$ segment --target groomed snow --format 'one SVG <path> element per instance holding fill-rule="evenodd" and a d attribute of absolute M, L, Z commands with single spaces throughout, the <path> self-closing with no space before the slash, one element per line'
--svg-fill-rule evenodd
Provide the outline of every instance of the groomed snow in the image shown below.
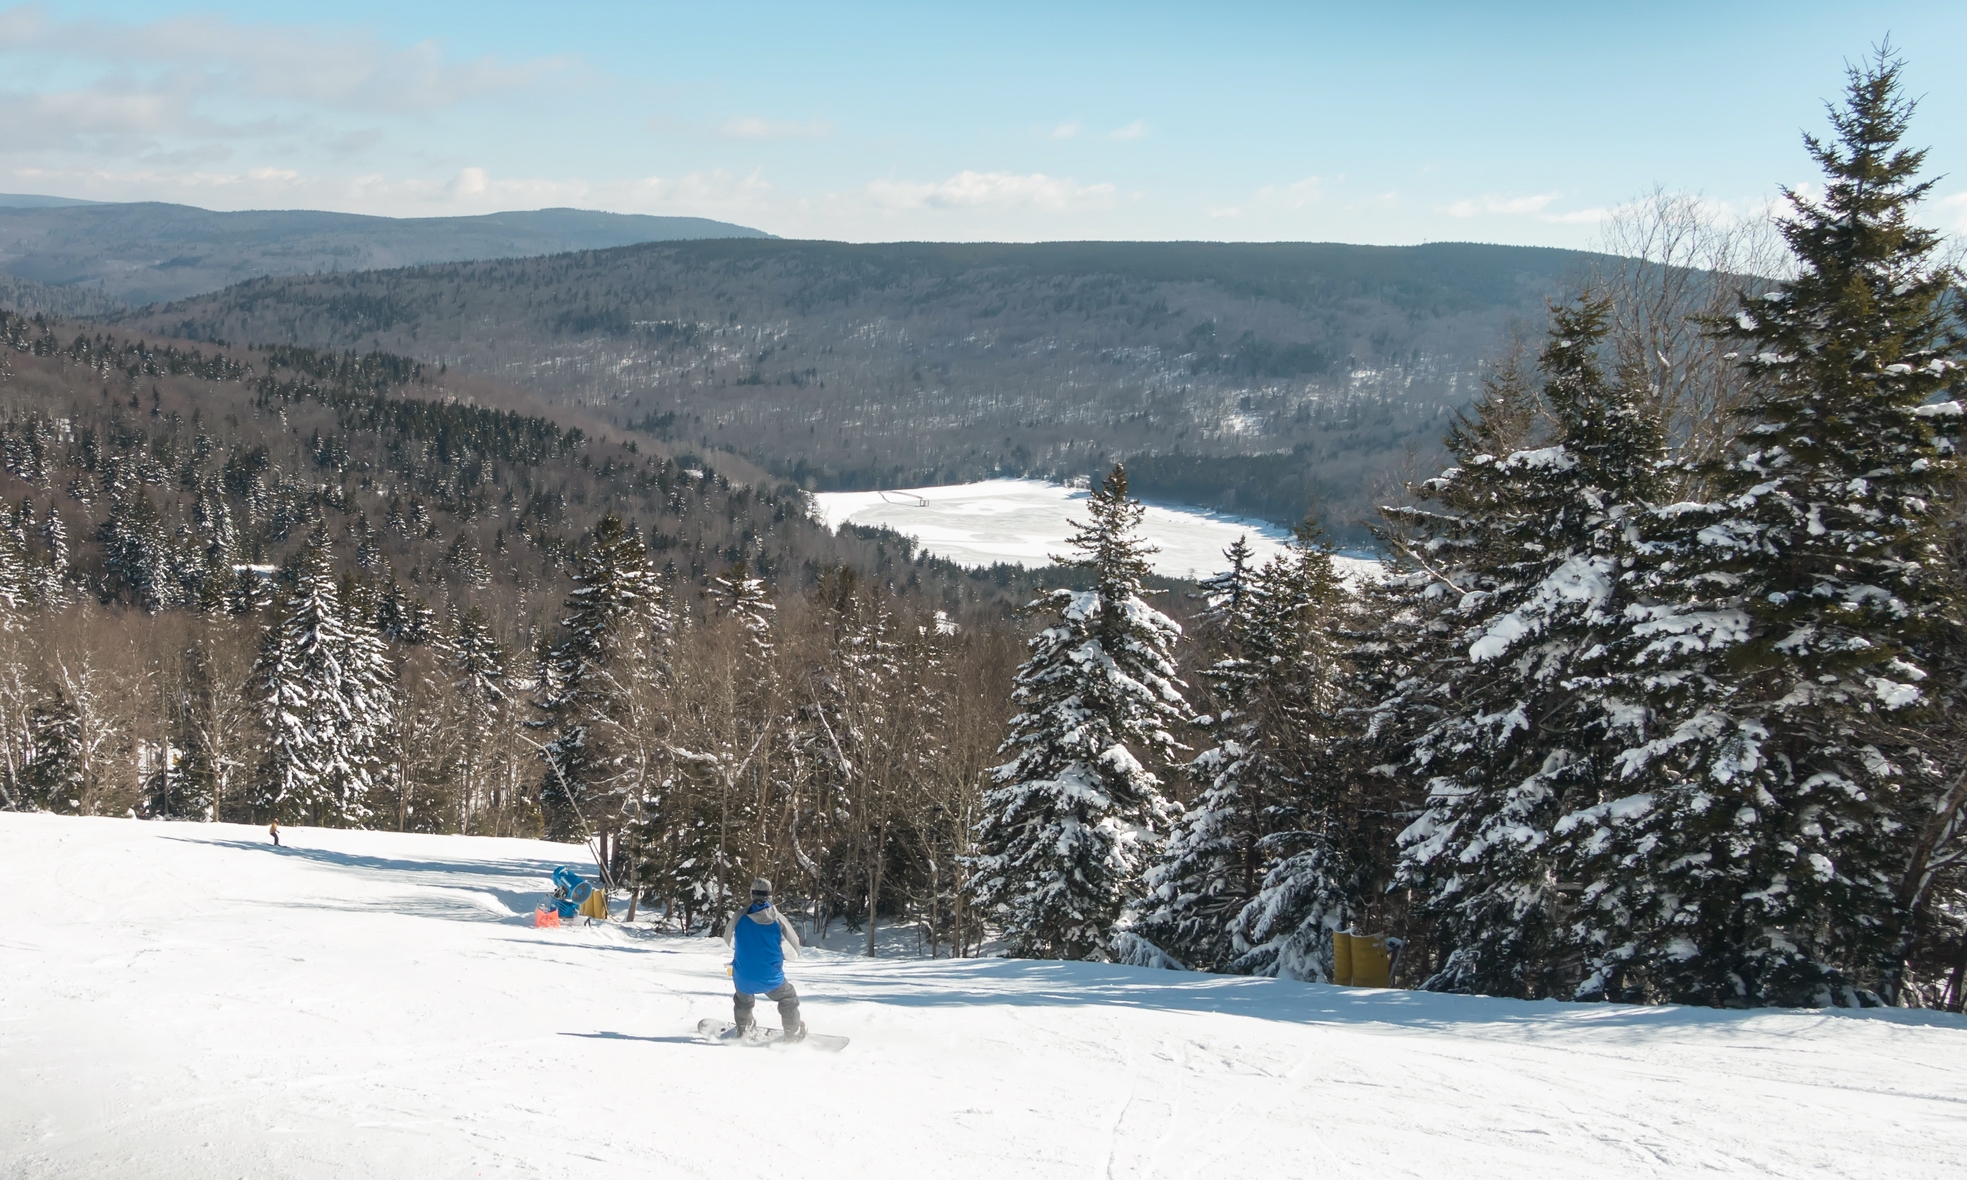
<path fill-rule="evenodd" d="M 814 1027 L 854 1038 L 842 1054 L 705 1046 L 690 1036 L 697 1019 L 728 1014 L 722 943 L 617 926 L 533 930 L 529 915 L 556 863 L 584 864 L 581 848 L 526 841 L 289 829 L 281 852 L 257 829 L 0 813 L 0 1177 L 845 1177 L 1594 1177 L 1955 1175 L 1967 1148 L 1967 1020 L 1934 1013 L 1737 1012 L 1522 1003 L 1063 963 L 877 959 L 821 951 L 791 967 Z"/>
<path fill-rule="evenodd" d="M 819 517 L 835 530 L 843 523 L 888 527 L 918 540 L 931 553 L 966 566 L 985 566 L 1002 561 L 1033 567 L 1047 564 L 1053 555 L 1065 555 L 1070 518 L 1084 522 L 1087 491 L 1034 480 L 999 479 L 958 485 L 869 492 L 815 493 Z M 1246 536 L 1260 563 L 1280 551 L 1290 532 L 1271 523 L 1186 508 L 1148 504 L 1141 532 L 1162 551 L 1150 559 L 1154 572 L 1170 577 L 1203 578 L 1227 568 L 1221 554 L 1241 535 Z M 1342 557 L 1349 566 L 1378 568 L 1375 563 Z"/>

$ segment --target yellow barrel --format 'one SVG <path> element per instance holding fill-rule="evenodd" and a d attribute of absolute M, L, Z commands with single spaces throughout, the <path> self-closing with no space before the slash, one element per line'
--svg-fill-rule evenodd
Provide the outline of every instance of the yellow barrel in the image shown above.
<path fill-rule="evenodd" d="M 1351 985 L 1357 987 L 1386 988 L 1391 986 L 1389 954 L 1386 935 L 1365 935 L 1354 933 L 1351 938 Z"/>
<path fill-rule="evenodd" d="M 1351 986 L 1354 971 L 1354 959 L 1352 941 L 1353 936 L 1348 931 L 1333 931 L 1334 964 L 1332 982 L 1341 986 Z"/>
<path fill-rule="evenodd" d="M 580 913 L 589 918 L 599 920 L 606 920 L 608 916 L 607 897 L 605 891 L 597 888 L 590 895 L 587 900 L 581 904 Z"/>

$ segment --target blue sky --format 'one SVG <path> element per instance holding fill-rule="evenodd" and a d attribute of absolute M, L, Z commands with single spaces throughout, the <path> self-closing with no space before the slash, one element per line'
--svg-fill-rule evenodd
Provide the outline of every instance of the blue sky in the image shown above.
<path fill-rule="evenodd" d="M 538 2 L 254 4 L 47 3 L 0 9 L 0 190 L 116 200 L 163 199 L 217 208 L 301 207 L 430 216 L 555 205 L 717 217 L 788 235 L 856 240 L 1219 239 L 1402 243 L 1447 239 L 1587 246 L 1605 212 L 1655 186 L 1701 194 L 1721 208 L 1745 213 L 1812 175 L 1798 132 L 1823 126 L 1821 101 L 1838 93 L 1844 65 L 1888 33 L 1906 55 L 1909 87 L 1925 99 L 1914 132 L 1942 180 L 1931 219 L 1967 231 L 1967 81 L 1954 62 L 1967 39 L 1967 3 L 1327 4 L 542 4 Z"/>

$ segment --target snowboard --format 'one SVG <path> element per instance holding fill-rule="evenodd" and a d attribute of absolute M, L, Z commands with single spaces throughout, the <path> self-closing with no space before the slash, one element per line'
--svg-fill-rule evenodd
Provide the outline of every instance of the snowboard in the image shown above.
<path fill-rule="evenodd" d="M 698 1023 L 697 1034 L 711 1043 L 739 1045 L 750 1047 L 791 1047 L 802 1046 L 825 1052 L 837 1052 L 848 1046 L 849 1038 L 809 1032 L 801 1041 L 786 1042 L 782 1029 L 755 1027 L 749 1037 L 739 1035 L 733 1022 L 708 1017 Z"/>

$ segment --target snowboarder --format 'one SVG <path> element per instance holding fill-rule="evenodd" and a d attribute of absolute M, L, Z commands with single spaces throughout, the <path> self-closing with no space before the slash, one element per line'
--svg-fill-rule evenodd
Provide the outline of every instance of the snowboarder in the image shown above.
<path fill-rule="evenodd" d="M 278 821 L 274 820 L 270 825 L 268 830 L 273 843 L 277 848 L 281 846 Z"/>
<path fill-rule="evenodd" d="M 789 946 L 795 958 L 799 957 L 800 943 L 792 924 L 772 905 L 772 883 L 761 878 L 752 882 L 752 902 L 743 914 L 734 915 L 727 926 L 725 938 L 733 950 L 734 1020 L 739 1037 L 750 1034 L 754 1026 L 755 996 L 763 995 L 777 1003 L 786 1041 L 801 1041 L 807 1033 L 800 1015 L 797 993 L 784 974 L 784 951 Z"/>

